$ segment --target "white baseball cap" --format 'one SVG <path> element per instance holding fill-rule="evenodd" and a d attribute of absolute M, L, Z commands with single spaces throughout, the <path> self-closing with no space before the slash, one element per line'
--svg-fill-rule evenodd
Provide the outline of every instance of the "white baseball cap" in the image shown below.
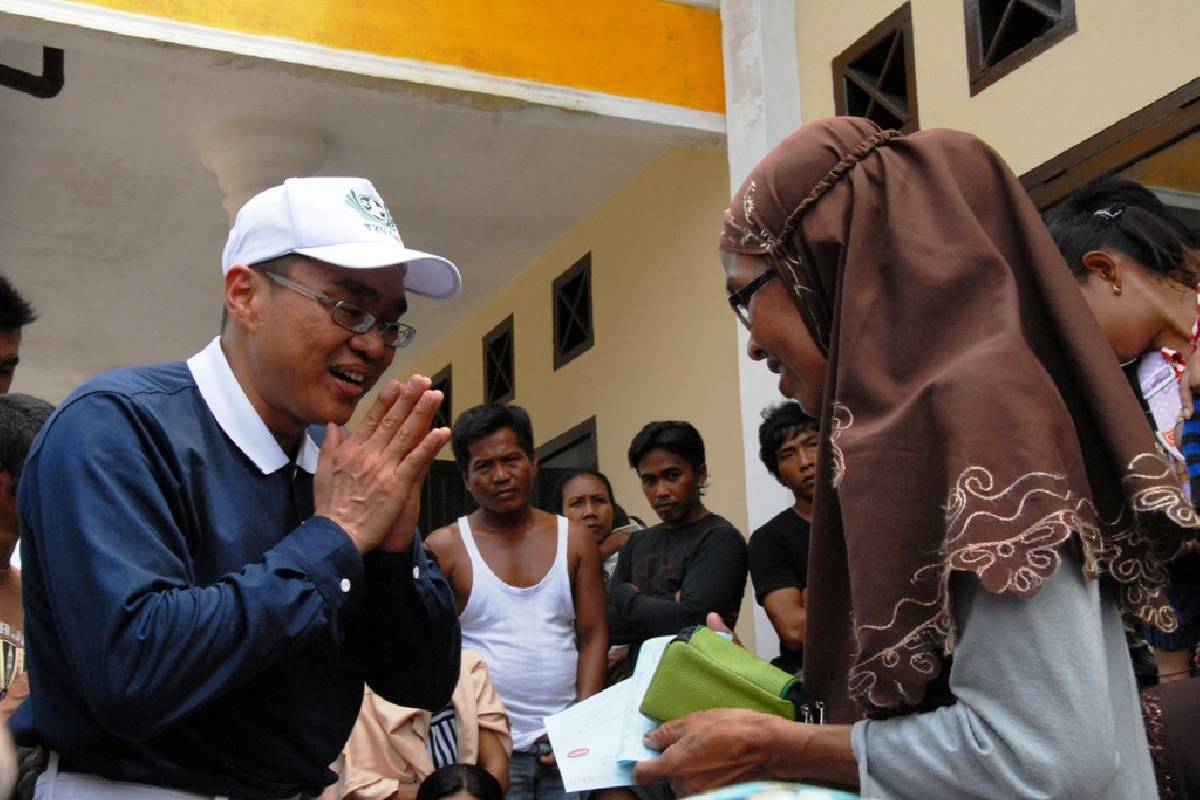
<path fill-rule="evenodd" d="M 461 289 L 461 276 L 454 264 L 443 257 L 405 247 L 392 217 L 370 180 L 351 177 L 293 177 L 250 198 L 237 213 L 222 256 L 223 275 L 235 264 L 248 266 L 295 252 L 345 268 L 364 269 L 406 265 L 405 289 L 415 294 L 438 299 L 453 297 Z"/>

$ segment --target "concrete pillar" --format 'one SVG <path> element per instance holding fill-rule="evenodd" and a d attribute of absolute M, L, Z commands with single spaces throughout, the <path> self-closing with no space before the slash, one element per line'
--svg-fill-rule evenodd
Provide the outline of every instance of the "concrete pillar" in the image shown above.
<path fill-rule="evenodd" d="M 756 163 L 801 123 L 800 94 L 796 50 L 795 0 L 721 0 L 725 70 L 727 149 L 732 195 Z M 757 433 L 763 407 L 780 401 L 775 376 L 746 356 L 747 332 L 735 323 L 739 346 L 739 374 L 742 430 L 744 443 L 748 522 L 751 532 L 792 503 L 792 496 L 764 468 L 758 456 Z M 779 640 L 761 607 L 753 603 L 753 647 L 762 657 L 771 658 L 778 655 Z"/>
<path fill-rule="evenodd" d="M 290 177 L 307 176 L 316 173 L 324 163 L 327 151 L 327 143 L 322 133 L 295 121 L 266 118 L 243 118 L 214 124 L 200 133 L 198 144 L 203 163 L 214 172 L 224 196 L 223 205 L 232 221 L 238 209 L 253 195 Z"/>

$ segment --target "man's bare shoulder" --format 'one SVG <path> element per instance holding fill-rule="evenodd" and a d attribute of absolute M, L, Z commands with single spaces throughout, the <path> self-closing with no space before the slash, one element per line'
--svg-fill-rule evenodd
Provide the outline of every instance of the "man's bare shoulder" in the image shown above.
<path fill-rule="evenodd" d="M 531 507 L 531 528 L 539 530 L 550 530 L 557 531 L 558 519 L 559 515 L 553 514 L 540 509 Z"/>
<path fill-rule="evenodd" d="M 449 549 L 461 545 L 462 539 L 457 521 L 437 529 L 429 534 L 425 541 L 426 545 L 432 548 L 436 551 Z"/>
<path fill-rule="evenodd" d="M 574 564 L 585 560 L 599 562 L 599 551 L 594 538 L 590 531 L 583 524 L 570 520 L 568 527 L 568 537 L 567 542 L 569 559 Z"/>

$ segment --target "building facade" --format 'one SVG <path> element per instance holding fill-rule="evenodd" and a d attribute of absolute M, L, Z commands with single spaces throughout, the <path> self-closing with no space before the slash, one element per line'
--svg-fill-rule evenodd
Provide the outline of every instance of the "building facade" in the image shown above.
<path fill-rule="evenodd" d="M 1122 174 L 1146 183 L 1193 225 L 1200 220 L 1200 14 L 1189 0 L 1132 5 L 1101 0 L 617 0 L 566 4 L 549 0 L 273 3 L 268 0 L 0 0 L 0 140 L 7 156 L 0 205 L 7 274 L 38 304 L 43 319 L 29 330 L 16 388 L 56 400 L 85 378 L 113 365 L 186 358 L 214 334 L 220 313 L 217 261 L 230 214 L 249 195 L 292 174 L 364 174 L 376 181 L 409 244 L 453 257 L 464 273 L 465 294 L 447 306 L 413 303 L 418 340 L 397 358 L 394 374 L 424 371 L 449 389 L 448 418 L 486 399 L 516 402 L 529 409 L 547 472 L 586 464 L 607 472 L 628 512 L 652 517 L 624 455 L 631 436 L 650 419 L 689 419 L 708 444 L 708 505 L 748 533 L 789 502 L 756 459 L 759 410 L 778 399 L 771 376 L 744 356 L 745 336 L 727 309 L 715 244 L 730 192 L 759 158 L 803 121 L 849 112 L 909 130 L 948 127 L 974 132 L 998 149 L 1042 208 L 1101 174 Z M 462 509 L 452 466 L 426 499 L 431 522 Z M 740 627 L 764 654 L 775 646 L 769 626 L 747 599 Z"/>

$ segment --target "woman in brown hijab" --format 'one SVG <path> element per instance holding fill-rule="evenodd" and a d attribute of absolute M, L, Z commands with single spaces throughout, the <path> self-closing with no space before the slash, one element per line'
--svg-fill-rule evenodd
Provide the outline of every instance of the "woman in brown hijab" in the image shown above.
<path fill-rule="evenodd" d="M 734 197 L 720 242 L 732 304 L 751 332 L 750 354 L 780 375 L 780 389 L 823 421 L 810 554 L 805 683 L 827 705 L 830 726 L 810 726 L 736 710 L 706 712 L 663 725 L 650 739 L 664 756 L 638 766 L 638 781 L 673 780 L 686 792 L 759 777 L 854 785 L 871 797 L 1154 797 L 1154 786 L 1120 612 L 1169 629 L 1175 621 L 1162 593 L 1166 563 L 1196 531 L 1197 516 L 1169 477 L 1119 368 L 1037 213 L 1004 161 L 975 137 L 947 130 L 901 135 L 859 119 L 839 118 L 804 126 L 762 161 Z"/>

